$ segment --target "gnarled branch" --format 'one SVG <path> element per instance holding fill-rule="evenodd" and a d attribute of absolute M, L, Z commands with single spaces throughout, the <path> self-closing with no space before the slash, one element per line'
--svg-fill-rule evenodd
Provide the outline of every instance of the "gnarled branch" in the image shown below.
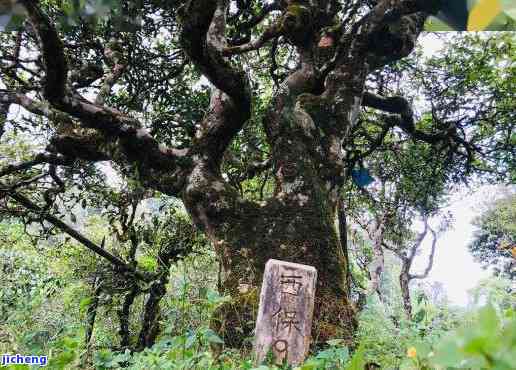
<path fill-rule="evenodd" d="M 40 164 L 44 164 L 46 163 L 56 165 L 69 165 L 73 163 L 73 158 L 66 157 L 54 154 L 48 153 L 40 153 L 35 156 L 32 160 L 27 161 L 16 164 L 9 165 L 1 169 L 0 170 L 0 177 L 2 177 L 17 172 L 26 170 Z"/>
<path fill-rule="evenodd" d="M 436 133 L 430 134 L 420 130 L 415 127 L 414 114 L 410 103 L 404 98 L 399 96 L 391 97 L 385 97 L 368 92 L 364 92 L 362 105 L 394 114 L 392 115 L 386 116 L 386 121 L 391 124 L 399 127 L 405 132 L 417 140 L 421 140 L 430 144 L 436 144 L 449 137 L 452 131 L 441 131 Z"/>
<path fill-rule="evenodd" d="M 236 46 L 232 46 L 224 49 L 223 54 L 227 56 L 245 53 L 251 51 L 259 49 L 263 46 L 268 42 L 282 35 L 281 28 L 281 21 L 276 21 L 269 27 L 256 39 L 248 43 Z"/>
<path fill-rule="evenodd" d="M 107 141 L 113 143 L 106 153 L 112 159 L 125 165 L 129 163 L 137 165 L 139 174 L 145 182 L 169 194 L 176 194 L 180 192 L 183 186 L 181 177 L 182 165 L 187 165 L 187 161 L 183 161 L 186 154 L 161 145 L 152 137 L 148 131 L 142 128 L 139 121 L 120 112 L 115 109 L 98 105 L 90 102 L 79 95 L 66 91 L 66 81 L 67 67 L 62 44 L 55 28 L 51 23 L 48 17 L 41 11 L 36 2 L 24 0 L 23 4 L 26 8 L 31 22 L 38 36 L 41 46 L 46 74 L 44 89 L 44 96 L 55 109 L 77 119 L 82 127 L 95 129 L 104 135 Z M 28 97 L 15 94 L 15 98 L 23 105 L 30 106 L 27 102 Z M 156 179 L 160 177 L 165 177 L 166 185 Z M 41 109 L 38 113 L 49 116 Z M 157 171 L 163 176 L 156 176 Z"/>
<path fill-rule="evenodd" d="M 431 250 L 426 268 L 425 269 L 422 273 L 418 274 L 410 274 L 410 279 L 423 279 L 427 278 L 433 266 L 434 259 L 435 255 L 437 240 L 437 234 L 433 229 L 429 227 L 429 229 L 432 234 L 432 243 Z"/>
<path fill-rule="evenodd" d="M 145 281 L 151 281 L 149 277 L 138 271 L 134 267 L 127 264 L 119 258 L 106 251 L 106 250 L 96 244 L 76 230 L 71 227 L 56 217 L 44 210 L 22 194 L 13 191 L 9 191 L 5 194 L 29 210 L 39 215 L 41 218 L 55 226 L 73 238 L 93 252 L 109 261 L 112 264 L 140 280 Z"/>
<path fill-rule="evenodd" d="M 21 2 L 27 10 L 28 17 L 38 36 L 42 48 L 42 52 L 46 75 L 44 80 L 43 95 L 50 103 L 60 105 L 65 97 L 68 71 L 68 67 L 64 53 L 63 44 L 54 26 L 39 7 L 37 1 L 27 0 L 22 0 Z"/>
<path fill-rule="evenodd" d="M 245 110 L 245 120 L 249 117 L 250 111 L 251 97 L 249 81 L 244 71 L 233 67 L 223 56 L 223 51 L 227 46 L 225 35 L 226 21 L 226 12 L 230 1 L 224 0 L 215 0 L 197 1 L 189 0 L 181 10 L 183 18 L 183 26 L 181 34 L 181 45 L 190 59 L 210 81 L 216 87 L 228 95 L 240 106 Z"/>

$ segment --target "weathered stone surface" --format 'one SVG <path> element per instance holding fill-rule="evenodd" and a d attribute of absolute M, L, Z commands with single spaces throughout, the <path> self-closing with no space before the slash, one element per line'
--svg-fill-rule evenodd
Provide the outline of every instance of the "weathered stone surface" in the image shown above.
<path fill-rule="evenodd" d="M 314 307 L 315 287 L 317 276 L 317 272 L 314 267 L 270 259 L 266 264 L 260 298 L 260 303 L 256 325 L 255 335 L 255 351 L 257 363 L 261 363 L 265 358 L 268 352 L 272 351 L 278 364 L 286 361 L 291 365 L 297 365 L 304 361 L 309 349 L 311 338 L 311 330 Z"/>

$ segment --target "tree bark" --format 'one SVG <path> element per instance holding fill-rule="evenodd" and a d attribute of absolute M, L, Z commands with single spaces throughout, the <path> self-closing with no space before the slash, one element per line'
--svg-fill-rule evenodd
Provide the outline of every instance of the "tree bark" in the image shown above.
<path fill-rule="evenodd" d="M 314 325 L 312 329 L 313 337 L 323 341 L 340 335 L 350 339 L 356 324 L 354 308 L 348 298 L 349 293 L 347 285 L 347 264 L 335 227 L 335 205 L 327 201 L 320 190 L 313 191 L 311 199 L 301 202 L 296 196 L 284 201 L 276 199 L 259 208 L 244 202 L 241 205 L 241 217 L 235 219 L 232 215 L 208 232 L 214 242 L 222 263 L 222 286 L 225 294 L 229 294 L 234 298 L 233 303 L 226 305 L 219 311 L 216 325 L 223 336 L 227 345 L 240 347 L 254 327 L 253 321 L 257 310 L 259 294 L 265 263 L 271 258 L 314 266 L 318 271 Z"/>
<path fill-rule="evenodd" d="M 125 296 L 123 302 L 122 308 L 118 309 L 119 325 L 119 334 L 121 338 L 120 344 L 121 348 L 129 348 L 131 345 L 130 317 L 131 307 L 139 292 L 138 286 L 134 285 L 131 289 Z"/>
<path fill-rule="evenodd" d="M 398 255 L 402 262 L 402 269 L 399 276 L 404 308 L 406 314 L 409 319 L 412 317 L 412 308 L 410 291 L 409 286 L 410 282 L 415 279 L 425 279 L 429 274 L 433 266 L 433 265 L 438 237 L 437 233 L 429 226 L 427 217 L 424 221 L 425 227 L 423 232 L 419 233 L 409 250 L 408 256 L 403 252 L 399 252 Z M 415 257 L 423 241 L 427 234 L 428 230 L 432 233 L 432 239 L 431 250 L 425 270 L 419 274 L 411 274 L 410 271 Z"/>
<path fill-rule="evenodd" d="M 400 285 L 403 302 L 403 306 L 406 314 L 409 319 L 412 317 L 412 308 L 411 297 L 410 293 L 409 284 L 411 280 L 409 271 L 411 266 L 411 262 L 406 258 L 402 258 L 402 269 L 399 278 Z"/>
<path fill-rule="evenodd" d="M 234 297 L 234 302 L 225 306 L 218 312 L 216 326 L 228 345 L 240 347 L 254 327 L 254 316 L 257 310 L 259 289 L 265 264 L 271 258 L 314 266 L 319 271 L 312 334 L 316 341 L 323 342 L 333 337 L 342 337 L 351 340 L 356 325 L 355 310 L 349 299 L 348 264 L 338 235 L 338 191 L 341 179 L 338 174 L 343 172 L 342 135 L 353 124 L 360 106 L 359 94 L 345 89 L 337 94 L 317 96 L 307 93 L 313 86 L 313 74 L 308 66 L 285 83 L 275 99 L 269 114 L 264 121 L 274 163 L 276 184 L 275 196 L 260 204 L 241 199 L 233 188 L 223 181 L 218 170 L 202 157 L 195 159 L 195 167 L 187 181 L 188 185 L 183 199 L 196 224 L 203 229 L 212 241 L 223 265 L 222 282 L 224 292 Z M 336 86 L 342 78 L 349 78 L 349 73 L 333 77 Z M 334 107 L 335 95 L 340 98 L 338 111 Z M 365 75 L 358 73 L 359 87 Z M 340 119 L 339 124 L 331 121 Z"/>
<path fill-rule="evenodd" d="M 371 281 L 370 294 L 377 293 L 380 301 L 383 301 L 383 297 L 380 285 L 385 263 L 384 252 L 382 244 L 384 239 L 384 234 L 386 230 L 386 220 L 388 214 L 376 217 L 374 228 L 374 231 L 368 233 L 372 239 L 372 243 L 374 259 L 373 261 L 371 275 Z"/>
<path fill-rule="evenodd" d="M 5 131 L 5 127 L 7 120 L 10 104 L 8 103 L 4 103 L 0 102 L 0 138 L 2 137 Z"/>
<path fill-rule="evenodd" d="M 87 323 L 85 331 L 85 344 L 87 348 L 89 348 L 94 329 L 96 317 L 99 301 L 99 297 L 101 293 L 102 287 L 102 283 L 98 277 L 96 277 L 93 284 L 94 291 L 93 293 L 92 300 L 88 307 L 87 312 L 86 319 L 87 317 Z"/>
<path fill-rule="evenodd" d="M 338 224 L 339 191 L 345 179 L 346 167 L 344 145 L 352 128 L 357 124 L 369 65 L 375 58 L 375 66 L 380 66 L 382 57 L 367 53 L 368 32 L 376 32 L 375 22 L 382 22 L 382 10 L 378 9 L 378 18 L 371 16 L 361 32 L 349 46 L 348 54 L 337 53 L 335 60 L 339 63 L 327 72 L 315 67 L 313 39 L 286 34 L 299 53 L 300 68 L 284 81 L 273 98 L 263 124 L 271 151 L 276 186 L 274 196 L 260 204 L 242 199 L 222 178 L 219 166 L 221 156 L 229 141 L 220 140 L 221 130 L 226 126 L 226 133 L 244 124 L 247 114 L 246 97 L 235 92 L 234 86 L 224 86 L 232 76 L 235 84 L 239 83 L 240 74 L 221 62 L 217 65 L 216 50 L 224 50 L 225 43 L 218 38 L 223 30 L 224 21 L 220 11 L 215 11 L 204 51 L 191 47 L 196 36 L 186 35 L 185 50 L 215 86 L 209 110 L 197 136 L 205 149 L 193 157 L 193 168 L 186 180 L 183 200 L 196 225 L 203 230 L 213 242 L 222 265 L 222 290 L 233 297 L 233 302 L 222 307 L 215 317 L 214 325 L 229 346 L 241 347 L 254 328 L 254 316 L 257 310 L 259 289 L 265 264 L 271 258 L 314 266 L 318 272 L 318 278 L 312 336 L 317 343 L 336 337 L 345 338 L 351 343 L 356 324 L 356 310 L 350 299 L 349 275 L 346 248 L 339 239 Z M 415 28 L 410 28 L 410 40 L 414 40 L 422 25 L 418 14 Z M 196 17 L 196 29 L 206 28 L 207 19 Z M 398 52 L 405 55 L 414 46 L 403 43 L 407 49 Z M 235 91 L 244 92 L 246 83 L 240 83 L 243 87 Z M 219 138 L 216 146 L 211 143 L 215 137 Z M 227 79 L 221 79 L 220 75 L 226 73 Z M 285 17 L 295 16 L 286 11 Z M 219 0 L 219 7 L 227 2 Z"/>
<path fill-rule="evenodd" d="M 149 295 L 146 301 L 142 318 L 141 327 L 138 339 L 137 351 L 141 351 L 145 348 L 149 348 L 153 346 L 160 331 L 160 326 L 161 313 L 159 305 L 166 292 L 166 284 L 169 278 L 169 273 L 163 275 L 160 279 L 153 283 L 150 289 Z"/>

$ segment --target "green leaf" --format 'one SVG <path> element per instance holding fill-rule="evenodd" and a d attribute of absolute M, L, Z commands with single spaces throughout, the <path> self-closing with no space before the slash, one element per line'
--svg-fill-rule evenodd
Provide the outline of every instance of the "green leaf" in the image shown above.
<path fill-rule="evenodd" d="M 205 340 L 209 343 L 220 344 L 224 344 L 224 342 L 213 330 L 208 328 L 208 329 L 205 330 L 203 334 Z"/>
<path fill-rule="evenodd" d="M 448 367 L 454 367 L 458 366 L 462 359 L 464 355 L 460 350 L 455 341 L 448 339 L 442 342 L 437 349 L 435 354 L 432 358 L 432 363 L 439 366 Z"/>
<path fill-rule="evenodd" d="M 426 310 L 424 309 L 420 309 L 414 316 L 414 322 L 418 323 L 422 322 L 425 318 L 426 314 Z"/>
<path fill-rule="evenodd" d="M 91 304 L 93 300 L 91 297 L 88 297 L 81 300 L 79 305 L 79 309 L 82 311 L 88 307 Z"/>
<path fill-rule="evenodd" d="M 323 365 L 322 361 L 320 361 L 315 359 L 311 359 L 307 361 L 299 368 L 302 370 L 315 370 L 320 369 Z"/>
<path fill-rule="evenodd" d="M 67 365 L 74 361 L 75 357 L 75 352 L 66 351 L 53 358 L 49 363 L 50 366 L 51 364 L 51 368 L 63 369 Z"/>
<path fill-rule="evenodd" d="M 426 358 L 429 354 L 431 352 L 431 348 L 430 345 L 424 342 L 416 342 L 414 345 L 415 349 L 416 347 L 417 356 L 420 358 Z"/>
<path fill-rule="evenodd" d="M 137 259 L 138 266 L 142 269 L 146 271 L 152 271 L 150 272 L 156 271 L 158 267 L 158 263 L 156 259 L 154 257 L 150 256 L 142 256 Z"/>
<path fill-rule="evenodd" d="M 464 347 L 464 351 L 465 353 L 474 354 L 480 354 L 484 352 L 485 352 L 485 348 L 488 343 L 488 339 L 484 337 L 478 337 L 469 341 Z"/>
<path fill-rule="evenodd" d="M 354 354 L 349 365 L 345 368 L 348 370 L 363 370 L 365 366 L 366 362 L 365 361 L 365 348 L 362 344 L 360 346 Z"/>
<path fill-rule="evenodd" d="M 78 347 L 78 343 L 76 339 L 67 337 L 66 337 L 62 339 L 63 346 L 66 348 L 74 349 Z"/>
<path fill-rule="evenodd" d="M 408 359 L 404 359 L 400 365 L 400 370 L 418 370 L 418 368 L 413 360 L 406 358 Z"/>

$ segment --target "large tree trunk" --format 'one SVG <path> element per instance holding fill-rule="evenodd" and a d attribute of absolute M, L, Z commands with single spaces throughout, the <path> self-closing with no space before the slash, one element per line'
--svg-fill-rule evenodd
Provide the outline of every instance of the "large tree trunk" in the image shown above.
<path fill-rule="evenodd" d="M 251 334 L 257 309 L 259 294 L 265 263 L 271 258 L 314 266 L 318 271 L 318 282 L 316 296 L 314 325 L 312 331 L 314 338 L 323 341 L 336 336 L 350 338 L 355 326 L 354 310 L 348 298 L 349 288 L 346 282 L 347 266 L 335 225 L 335 203 L 329 200 L 323 188 L 312 189 L 307 196 L 300 192 L 283 199 L 273 199 L 262 207 L 255 207 L 245 201 L 240 204 L 240 217 L 236 219 L 222 217 L 218 230 L 214 230 L 209 234 L 214 242 L 223 267 L 222 282 L 223 291 L 233 297 L 233 302 L 223 307 L 218 314 L 217 325 L 227 344 L 233 346 L 241 346 L 244 339 Z"/>
<path fill-rule="evenodd" d="M 193 156 L 193 168 L 187 178 L 183 200 L 196 225 L 207 233 L 215 247 L 222 265 L 222 285 L 224 292 L 233 296 L 233 302 L 222 307 L 215 317 L 215 325 L 229 346 L 241 347 L 254 328 L 263 270 L 268 259 L 272 258 L 314 266 L 319 272 L 312 335 L 317 344 L 336 337 L 348 339 L 351 344 L 356 322 L 356 310 L 349 298 L 350 293 L 345 246 L 341 245 L 338 232 L 338 208 L 339 192 L 346 177 L 345 144 L 351 130 L 357 124 L 363 96 L 366 77 L 369 71 L 368 55 L 358 52 L 351 56 L 342 56 L 341 65 L 325 75 L 315 68 L 313 45 L 294 40 L 300 54 L 300 68 L 284 81 L 273 98 L 263 124 L 271 150 L 276 188 L 273 196 L 262 204 L 241 199 L 233 188 L 223 180 L 220 171 L 221 151 L 219 129 L 224 126 L 235 127 L 244 123 L 237 120 L 242 116 L 242 105 L 233 105 L 241 96 L 230 97 L 217 88 L 212 92 L 211 107 L 202 124 L 197 136 L 207 150 Z M 366 42 L 366 38 L 359 38 L 358 44 Z"/>
<path fill-rule="evenodd" d="M 262 204 L 241 199 L 233 188 L 223 181 L 219 172 L 205 156 L 194 158 L 194 169 L 189 177 L 183 199 L 196 224 L 206 232 L 214 244 L 223 267 L 222 282 L 223 290 L 234 298 L 232 303 L 223 307 L 217 314 L 216 325 L 228 345 L 240 347 L 244 339 L 251 335 L 258 303 L 260 287 L 265 263 L 272 258 L 314 266 L 319 272 L 312 335 L 316 342 L 323 342 L 333 337 L 351 338 L 356 325 L 355 310 L 349 299 L 348 264 L 338 234 L 338 202 L 343 170 L 343 154 L 341 149 L 346 132 L 356 119 L 362 89 L 349 91 L 350 74 L 341 73 L 333 78 L 336 86 L 341 78 L 347 78 L 346 88 L 319 96 L 304 93 L 313 87 L 312 71 L 307 68 L 301 70 L 285 83 L 273 102 L 269 114 L 264 121 L 274 163 L 276 184 L 275 195 Z M 355 73 L 359 80 L 354 86 L 362 87 L 364 73 Z M 215 110 L 220 101 L 211 100 Z M 340 101 L 335 105 L 336 95 Z"/>

